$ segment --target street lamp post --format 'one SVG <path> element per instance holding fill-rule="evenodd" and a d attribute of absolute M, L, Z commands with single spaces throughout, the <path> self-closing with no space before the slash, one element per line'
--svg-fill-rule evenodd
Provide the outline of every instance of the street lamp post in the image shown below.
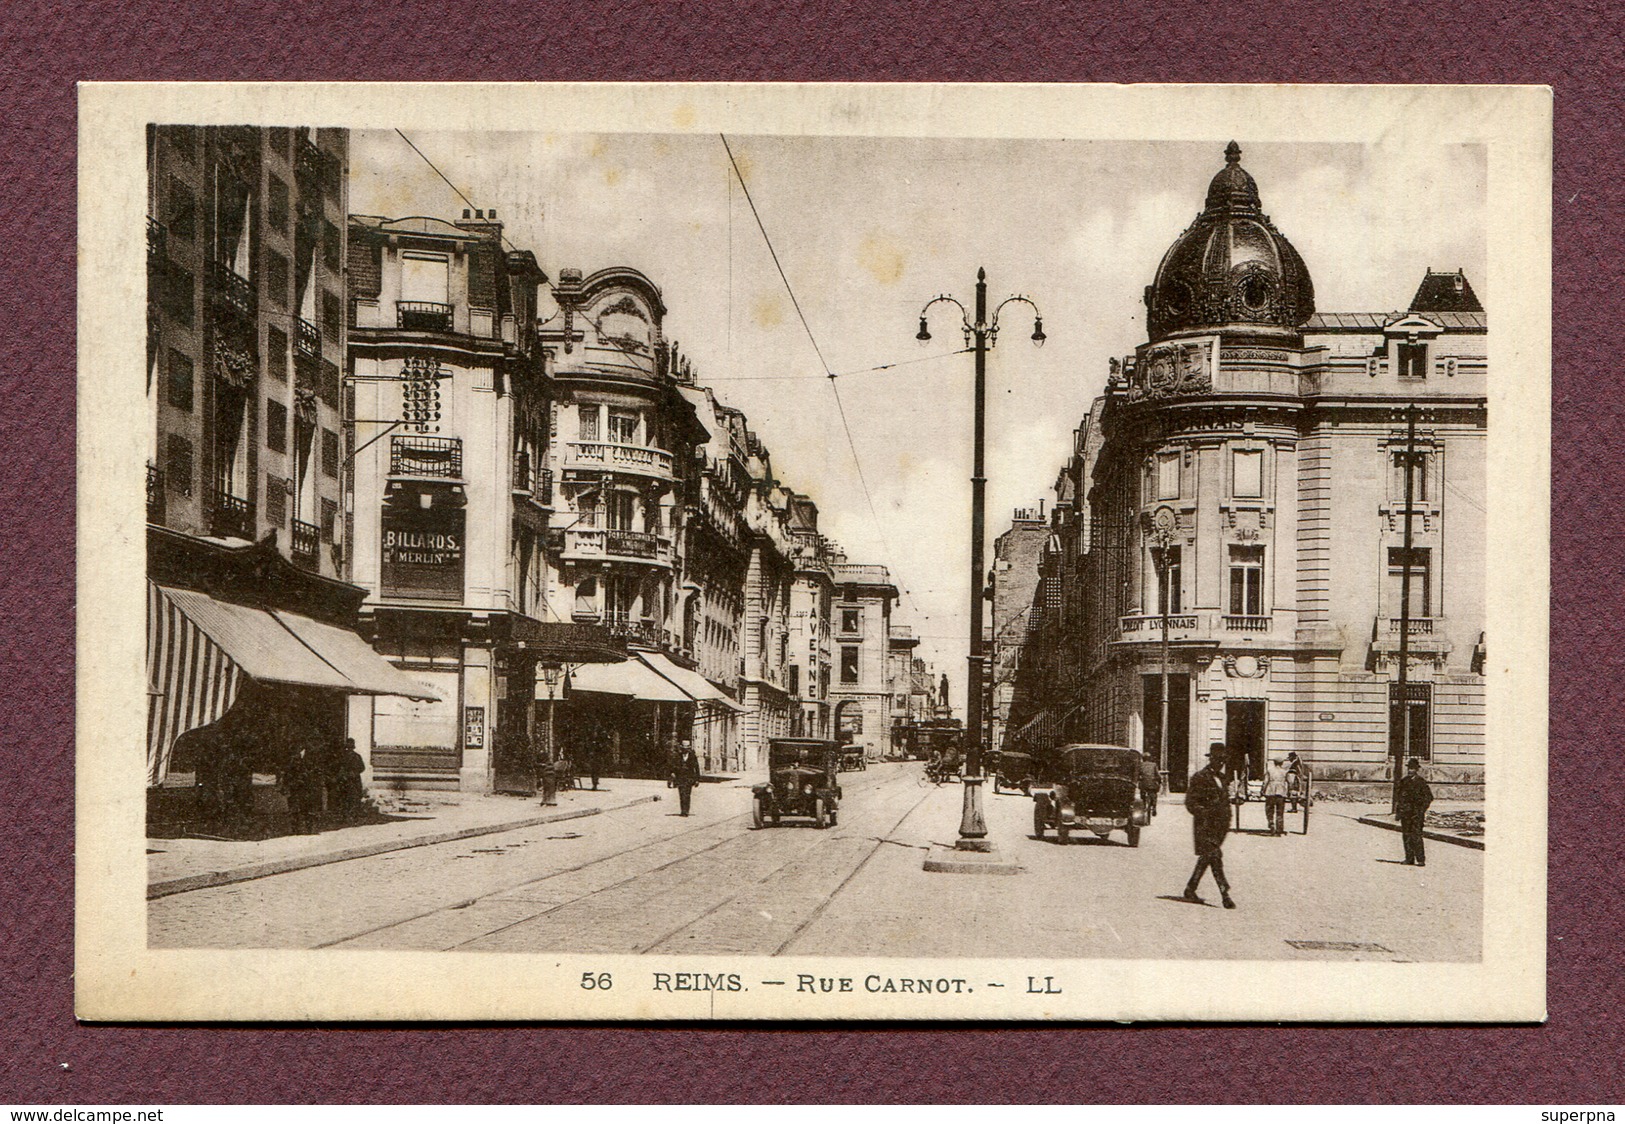
<path fill-rule="evenodd" d="M 1158 758 L 1158 769 L 1163 789 L 1168 787 L 1169 754 L 1169 636 L 1172 595 L 1168 582 L 1172 549 L 1177 537 L 1177 520 L 1170 508 L 1162 507 L 1154 514 L 1151 539 L 1158 578 L 1158 593 L 1160 604 L 1161 639 L 1160 714 Z"/>
<path fill-rule="evenodd" d="M 985 852 L 991 849 L 981 802 L 984 668 L 983 610 L 985 495 L 985 400 L 987 351 L 996 344 L 999 312 L 1010 303 L 1023 303 L 1034 312 L 1033 342 L 1040 347 L 1046 339 L 1037 307 L 1028 297 L 1017 295 L 1005 299 L 988 318 L 985 269 L 978 268 L 974 319 L 958 300 L 945 294 L 935 297 L 921 309 L 917 339 L 923 343 L 931 339 L 926 317 L 933 304 L 950 303 L 959 309 L 966 343 L 974 352 L 974 419 L 970 579 L 969 587 L 970 627 L 967 686 L 966 759 L 962 816 L 956 850 Z"/>

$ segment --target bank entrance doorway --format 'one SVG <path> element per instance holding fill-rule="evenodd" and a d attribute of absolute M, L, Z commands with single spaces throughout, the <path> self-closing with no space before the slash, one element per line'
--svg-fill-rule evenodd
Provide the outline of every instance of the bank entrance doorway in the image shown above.
<path fill-rule="evenodd" d="M 1266 747 L 1266 702 L 1262 700 L 1226 700 L 1226 743 L 1233 769 L 1244 762 L 1250 777 L 1259 778 L 1264 775 Z"/>
<path fill-rule="evenodd" d="M 1169 726 L 1167 771 L 1169 789 L 1174 792 L 1185 792 L 1190 772 L 1190 677 L 1186 674 L 1172 674 L 1168 676 L 1168 706 Z M 1142 727 L 1144 731 L 1143 752 L 1148 759 L 1157 760 L 1161 742 L 1161 674 L 1142 676 Z"/>

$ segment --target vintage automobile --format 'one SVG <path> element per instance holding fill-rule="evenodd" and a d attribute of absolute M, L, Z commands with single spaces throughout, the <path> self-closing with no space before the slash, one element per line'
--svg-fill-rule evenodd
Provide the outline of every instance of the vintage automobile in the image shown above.
<path fill-rule="evenodd" d="M 847 743 L 842 745 L 840 764 L 841 771 L 866 770 L 866 758 L 863 746 Z"/>
<path fill-rule="evenodd" d="M 1133 750 L 1115 746 L 1073 744 L 1057 748 L 1053 756 L 1052 789 L 1034 793 L 1034 836 L 1044 838 L 1047 830 L 1054 828 L 1057 842 L 1065 844 L 1074 829 L 1089 830 L 1102 839 L 1117 830 L 1125 831 L 1130 848 L 1139 846 L 1140 830 L 1150 822 L 1150 807 L 1141 788 L 1141 755 Z"/>
<path fill-rule="evenodd" d="M 778 825 L 784 817 L 811 818 L 818 829 L 836 824 L 842 791 L 837 778 L 843 751 L 835 741 L 803 738 L 774 738 L 769 740 L 769 781 L 753 786 L 752 824 L 759 829 L 769 823 Z"/>
<path fill-rule="evenodd" d="M 1032 786 L 1043 783 L 1043 772 L 1036 758 L 1028 754 L 1014 751 L 1001 751 L 997 754 L 995 766 L 992 770 L 993 778 L 993 789 L 995 793 L 1005 789 L 1030 795 Z"/>

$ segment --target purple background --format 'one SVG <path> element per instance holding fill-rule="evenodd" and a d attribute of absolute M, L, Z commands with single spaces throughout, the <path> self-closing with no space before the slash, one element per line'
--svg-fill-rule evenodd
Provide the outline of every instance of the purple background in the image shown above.
<path fill-rule="evenodd" d="M 1625 464 L 1603 448 L 1620 359 L 1621 35 L 1608 3 L 1329 4 L 1208 2 L 1183 15 L 1171 4 L 936 3 L 828 4 L 821 18 L 795 4 L 364 4 L 122 3 L 118 8 L 11 0 L 0 17 L 0 114 L 5 138 L 0 184 L 8 230 L 0 356 L 5 569 L 0 595 L 10 755 L 0 828 L 6 847 L 0 974 L 0 1099 L 16 1102 L 377 1101 L 1269 1101 L 1619 1102 L 1621 1095 L 1621 798 L 1609 760 L 1621 743 L 1612 682 L 1622 662 L 1612 644 L 1620 595 L 1617 507 Z M 1550 1021 L 1545 1027 L 1459 1028 L 1190 1027 L 729 1029 L 555 1028 L 364 1029 L 79 1027 L 72 1017 L 74 522 L 75 80 L 377 79 L 382 80 L 702 80 L 1392 81 L 1550 83 L 1556 91 L 1553 555 L 1551 748 Z"/>

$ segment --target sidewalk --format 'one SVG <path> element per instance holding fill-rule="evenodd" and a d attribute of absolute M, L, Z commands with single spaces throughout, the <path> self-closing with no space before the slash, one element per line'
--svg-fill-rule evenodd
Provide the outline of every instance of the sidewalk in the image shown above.
<path fill-rule="evenodd" d="M 1429 809 L 1423 836 L 1426 840 L 1452 844 L 1481 851 L 1485 849 L 1484 836 L 1483 802 L 1435 801 Z M 1384 805 L 1375 805 L 1372 811 L 1356 817 L 1359 823 L 1395 832 L 1401 831 L 1397 819 Z"/>
<path fill-rule="evenodd" d="M 557 807 L 543 807 L 537 797 L 430 792 L 382 793 L 376 797 L 389 822 L 364 824 L 327 830 L 313 835 L 291 835 L 256 841 L 233 841 L 191 838 L 148 839 L 148 899 L 237 882 L 383 853 L 594 815 L 669 797 L 663 781 L 604 777 L 599 792 L 588 789 L 559 792 Z"/>

